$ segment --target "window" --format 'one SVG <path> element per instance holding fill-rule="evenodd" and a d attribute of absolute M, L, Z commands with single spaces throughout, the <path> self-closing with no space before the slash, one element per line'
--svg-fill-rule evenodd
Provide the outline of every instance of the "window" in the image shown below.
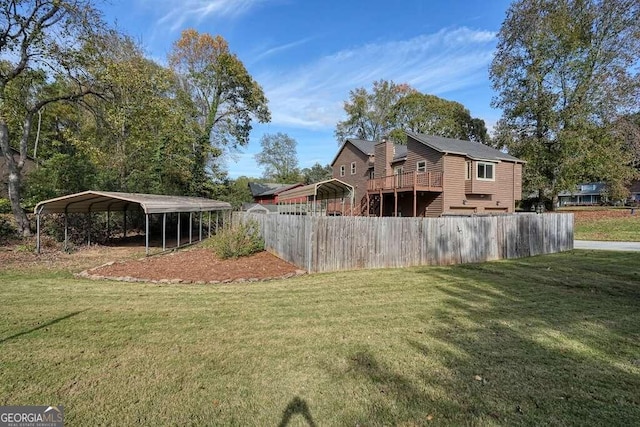
<path fill-rule="evenodd" d="M 466 166 L 465 180 L 471 180 L 472 178 L 472 162 L 470 161 L 466 161 L 466 163 L 465 168 Z"/>
<path fill-rule="evenodd" d="M 494 180 L 494 164 L 489 163 L 477 162 L 477 179 L 482 180 Z"/>
<path fill-rule="evenodd" d="M 356 164 L 357 163 L 353 162 L 351 164 L 351 175 L 355 175 L 356 173 Z"/>
<path fill-rule="evenodd" d="M 399 175 L 403 173 L 404 171 L 404 170 L 403 166 L 398 166 L 394 168 L 394 173 L 395 175 Z"/>
<path fill-rule="evenodd" d="M 416 171 L 419 172 L 426 172 L 427 168 L 426 161 L 422 160 L 424 161 L 418 161 L 416 167 Z"/>
<path fill-rule="evenodd" d="M 345 176 L 345 167 L 346 166 L 342 165 L 340 167 L 340 176 L 343 177 Z"/>
<path fill-rule="evenodd" d="M 374 169 L 372 168 L 370 169 L 369 170 L 369 179 L 373 179 L 375 178 Z"/>

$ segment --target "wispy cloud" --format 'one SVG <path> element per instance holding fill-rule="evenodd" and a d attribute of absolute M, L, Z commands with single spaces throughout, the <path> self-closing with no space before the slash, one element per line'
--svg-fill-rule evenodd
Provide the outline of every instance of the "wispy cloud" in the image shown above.
<path fill-rule="evenodd" d="M 247 12 L 261 3 L 265 3 L 265 0 L 183 0 L 177 4 L 177 2 L 170 0 L 154 0 L 155 7 L 169 10 L 159 19 L 158 24 L 164 26 L 168 26 L 172 32 L 182 28 L 187 21 L 198 23 L 204 19 L 213 15 L 219 18 L 234 18 Z"/>
<path fill-rule="evenodd" d="M 464 89 L 487 81 L 487 69 L 495 46 L 496 34 L 490 31 L 478 31 L 464 27 L 444 29 L 432 34 L 422 35 L 411 39 L 368 44 L 335 53 L 294 69 L 271 71 L 254 76 L 262 84 L 269 99 L 273 124 L 312 129 L 330 129 L 343 117 L 342 103 L 348 98 L 349 91 L 358 87 L 370 87 L 373 81 L 381 79 L 392 80 L 397 83 L 407 83 L 423 92 L 443 96 L 448 92 Z"/>
<path fill-rule="evenodd" d="M 299 46 L 309 42 L 313 38 L 306 38 L 299 40 L 278 46 L 274 47 L 268 49 L 256 56 L 252 58 L 252 62 L 254 63 L 259 61 L 270 56 L 281 53 L 288 50 Z"/>

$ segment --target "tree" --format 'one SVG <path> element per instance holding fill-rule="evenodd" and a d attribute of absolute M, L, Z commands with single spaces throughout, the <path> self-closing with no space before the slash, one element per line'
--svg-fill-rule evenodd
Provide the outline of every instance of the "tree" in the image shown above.
<path fill-rule="evenodd" d="M 408 84 L 397 84 L 392 81 L 380 80 L 374 82 L 371 94 L 364 88 L 360 88 L 350 91 L 349 100 L 344 102 L 344 107 L 348 119 L 337 123 L 335 134 L 339 144 L 342 144 L 347 137 L 354 137 L 366 140 L 380 140 L 395 128 L 392 117 L 395 104 L 404 96 L 416 92 Z"/>
<path fill-rule="evenodd" d="M 192 111 L 198 127 L 198 135 L 192 146 L 193 167 L 192 176 L 193 184 L 191 192 L 198 195 L 203 195 L 207 178 L 205 170 L 215 166 L 214 160 L 222 155 L 224 149 L 245 146 L 248 142 L 252 118 L 261 123 L 268 122 L 270 117 L 266 98 L 261 87 L 249 74 L 240 60 L 230 52 L 227 42 L 220 36 L 199 33 L 192 28 L 182 32 L 180 39 L 175 42 L 169 57 L 170 66 L 182 78 L 183 88 L 192 103 Z"/>
<path fill-rule="evenodd" d="M 262 151 L 254 156 L 259 166 L 264 167 L 264 178 L 279 183 L 294 183 L 300 181 L 300 174 L 298 166 L 297 152 L 296 148 L 297 144 L 296 140 L 283 133 L 278 133 L 274 134 L 264 134 L 261 140 Z"/>
<path fill-rule="evenodd" d="M 322 166 L 321 164 L 316 162 L 311 168 L 306 168 L 302 169 L 301 174 L 303 178 L 305 184 L 310 184 L 319 182 L 331 179 L 333 175 L 333 171 L 331 166 L 329 165 Z"/>
<path fill-rule="evenodd" d="M 618 137 L 623 139 L 624 143 L 624 149 L 628 152 L 631 157 L 631 164 L 635 169 L 640 171 L 640 112 L 623 116 L 617 120 L 614 126 L 615 132 Z"/>
<path fill-rule="evenodd" d="M 151 192 L 161 194 L 183 194 L 188 193 L 192 175 L 191 147 L 197 136 L 196 129 L 189 117 L 190 112 L 189 105 L 180 98 L 181 91 L 177 76 L 169 69 L 163 67 L 144 57 L 140 48 L 127 37 L 112 40 L 110 50 L 104 53 L 105 70 L 102 79 L 109 88 L 109 98 L 96 100 L 87 105 L 88 117 L 85 117 L 76 136 L 77 145 L 81 146 L 98 166 L 101 172 L 97 184 L 99 188 L 132 192 Z"/>
<path fill-rule="evenodd" d="M 488 142 L 487 130 L 483 120 L 471 117 L 470 113 L 462 104 L 419 92 L 405 84 L 396 84 L 391 81 L 382 80 L 374 82 L 371 94 L 365 88 L 359 88 L 350 92 L 350 100 L 343 104 L 348 119 L 337 123 L 335 134 L 340 144 L 349 136 L 367 140 L 379 140 L 388 135 L 397 142 L 402 143 L 406 142 L 405 130 L 480 142 Z"/>
<path fill-rule="evenodd" d="M 228 202 L 231 204 L 234 210 L 239 210 L 242 206 L 243 203 L 249 203 L 253 202 L 253 197 L 248 185 L 251 182 L 259 181 L 258 179 L 246 177 L 247 176 L 241 176 L 236 179 L 228 179 L 224 180 L 224 185 L 220 192 L 216 195 L 216 199 Z"/>
<path fill-rule="evenodd" d="M 637 67 L 640 49 L 640 4 L 636 0 L 519 0 L 511 5 L 498 36 L 498 46 L 490 71 L 493 86 L 498 93 L 492 105 L 503 109 L 503 116 L 498 125 L 498 141 L 509 149 L 510 153 L 528 161 L 524 174 L 525 191 L 537 191 L 540 198 L 551 198 L 554 206 L 559 191 L 572 189 L 581 180 L 607 180 L 610 188 L 619 189 L 633 176 L 629 155 L 623 149 L 623 139 L 616 133 L 613 125 L 622 113 L 637 110 L 640 85 Z"/>
<path fill-rule="evenodd" d="M 87 48 L 103 33 L 103 24 L 89 0 L 40 0 L 36 1 L 7 0 L 0 2 L 0 57 L 2 61 L 0 68 L 0 153 L 4 158 L 9 170 L 8 193 L 19 232 L 24 236 L 31 235 L 28 218 L 20 206 L 23 169 L 27 155 L 27 147 L 32 134 L 33 117 L 46 106 L 60 101 L 75 102 L 90 94 L 96 93 L 95 82 L 84 68 L 100 53 L 95 49 Z M 14 160 L 10 150 L 11 145 L 17 147 L 20 154 L 18 160 Z M 48 79 L 52 76 L 61 84 L 50 84 Z"/>
<path fill-rule="evenodd" d="M 402 97 L 393 107 L 391 121 L 396 129 L 391 134 L 394 139 L 400 141 L 405 139 L 404 130 L 415 132 L 486 143 L 488 139 L 487 130 L 483 120 L 471 117 L 470 112 L 460 103 L 443 99 L 436 96 L 415 92 Z"/>

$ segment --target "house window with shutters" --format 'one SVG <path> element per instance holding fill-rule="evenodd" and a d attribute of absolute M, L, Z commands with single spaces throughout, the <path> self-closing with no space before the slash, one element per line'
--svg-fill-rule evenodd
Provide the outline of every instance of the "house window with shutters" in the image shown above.
<path fill-rule="evenodd" d="M 340 168 L 340 177 L 344 177 L 345 175 L 345 165 L 341 165 Z"/>
<path fill-rule="evenodd" d="M 357 163 L 353 162 L 351 164 L 351 175 L 355 175 L 356 173 L 356 164 Z"/>

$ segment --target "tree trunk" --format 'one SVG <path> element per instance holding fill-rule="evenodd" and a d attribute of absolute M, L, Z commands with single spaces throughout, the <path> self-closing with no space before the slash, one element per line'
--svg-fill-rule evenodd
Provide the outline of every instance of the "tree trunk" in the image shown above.
<path fill-rule="evenodd" d="M 2 121 L 0 124 L 0 150 L 2 153 L 7 167 L 9 171 L 8 194 L 12 209 L 18 228 L 20 235 L 27 237 L 32 235 L 29 223 L 27 216 L 20 205 L 21 170 L 24 162 L 16 162 L 13 154 L 9 146 L 8 137 L 9 137 L 7 124 Z"/>
<path fill-rule="evenodd" d="M 26 214 L 20 205 L 20 192 L 21 180 L 20 173 L 11 171 L 9 175 L 8 192 L 9 198 L 14 216 L 17 224 L 20 235 L 24 237 L 28 237 L 32 235 L 28 218 Z"/>

